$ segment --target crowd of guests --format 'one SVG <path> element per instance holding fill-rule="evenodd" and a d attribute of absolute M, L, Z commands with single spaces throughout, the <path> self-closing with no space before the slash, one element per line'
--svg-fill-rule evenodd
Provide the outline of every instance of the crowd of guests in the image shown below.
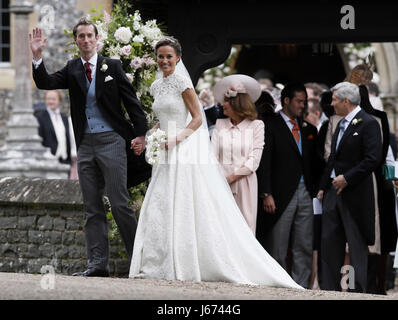
<path fill-rule="evenodd" d="M 370 69 L 365 65 L 359 65 L 340 83 L 331 88 L 317 83 L 288 83 L 282 89 L 274 86 L 269 79 L 256 79 L 262 90 L 259 97 L 251 101 L 247 92 L 252 86 L 247 79 L 239 82 L 239 75 L 229 76 L 220 81 L 225 85 L 230 77 L 235 78 L 236 83 L 244 83 L 245 90 L 237 90 L 229 97 L 216 98 L 216 88 L 204 90 L 198 95 L 205 112 L 213 146 L 236 201 L 249 226 L 261 244 L 291 275 L 296 282 L 305 288 L 385 294 L 387 290 L 393 288 L 395 275 L 391 253 L 395 252 L 397 243 L 397 227 L 395 177 L 388 169 L 394 166 L 397 155 L 396 138 L 392 133 L 378 93 L 377 85 L 371 82 Z M 314 214 L 314 204 L 318 200 L 323 210 Z M 351 269 L 354 273 L 345 278 Z"/>
<path fill-rule="evenodd" d="M 396 192 L 394 182 L 395 178 L 388 169 L 394 166 L 397 155 L 397 146 L 395 136 L 391 131 L 378 91 L 377 85 L 369 81 L 369 70 L 361 64 L 342 82 L 330 88 L 317 83 L 290 83 L 283 86 L 274 86 L 270 79 L 235 75 L 223 78 L 213 90 L 205 89 L 198 95 L 205 112 L 213 149 L 236 201 L 249 227 L 262 245 L 299 285 L 309 289 L 344 290 L 382 294 L 394 286 L 394 273 L 391 253 L 396 251 L 397 237 Z M 77 179 L 76 160 L 76 147 L 70 118 L 60 111 L 62 93 L 58 90 L 50 90 L 45 93 L 45 109 L 35 113 L 43 143 L 60 162 L 71 165 L 70 179 Z M 352 266 L 355 273 L 355 282 L 345 285 L 344 276 L 343 266 Z M 230 96 L 217 97 L 218 87 L 231 88 Z M 314 212 L 314 204 L 317 200 L 321 201 L 324 212 Z"/>

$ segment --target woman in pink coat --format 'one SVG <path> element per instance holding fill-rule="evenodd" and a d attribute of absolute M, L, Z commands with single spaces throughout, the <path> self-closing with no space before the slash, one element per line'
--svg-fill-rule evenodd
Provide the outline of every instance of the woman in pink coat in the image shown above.
<path fill-rule="evenodd" d="M 218 119 L 212 134 L 212 143 L 215 154 L 222 167 L 225 176 L 230 186 L 235 199 L 244 217 L 254 234 L 256 229 L 257 207 L 258 196 L 257 191 L 257 180 L 255 172 L 259 165 L 264 145 L 264 124 L 261 120 L 257 120 L 257 113 L 254 103 L 259 97 L 261 93 L 261 87 L 255 79 L 244 75 L 231 75 L 220 80 L 214 87 L 214 93 L 216 100 L 222 104 L 224 114 L 229 118 L 223 119 Z"/>

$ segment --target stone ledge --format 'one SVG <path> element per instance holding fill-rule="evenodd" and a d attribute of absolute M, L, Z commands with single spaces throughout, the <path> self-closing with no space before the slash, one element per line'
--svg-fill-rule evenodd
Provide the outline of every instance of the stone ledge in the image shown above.
<path fill-rule="evenodd" d="M 41 204 L 61 206 L 82 206 L 83 202 L 79 182 L 78 180 L 49 179 L 31 178 L 24 178 L 4 177 L 0 179 L 0 203 L 10 203 L 26 205 L 29 204 Z"/>

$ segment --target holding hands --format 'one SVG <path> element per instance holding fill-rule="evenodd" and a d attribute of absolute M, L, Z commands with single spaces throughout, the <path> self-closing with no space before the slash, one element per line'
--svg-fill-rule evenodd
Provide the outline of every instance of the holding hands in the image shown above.
<path fill-rule="evenodd" d="M 144 151 L 146 144 L 145 137 L 143 136 L 139 136 L 141 137 L 136 137 L 135 139 L 131 140 L 131 144 L 130 149 L 133 149 L 135 154 L 138 155 L 139 155 Z"/>

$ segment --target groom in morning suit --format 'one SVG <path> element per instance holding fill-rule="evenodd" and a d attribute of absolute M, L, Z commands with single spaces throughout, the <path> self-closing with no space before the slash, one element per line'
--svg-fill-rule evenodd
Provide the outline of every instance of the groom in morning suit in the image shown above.
<path fill-rule="evenodd" d="M 33 30 L 33 35 L 29 35 L 31 48 L 33 55 L 33 77 L 38 89 L 69 89 L 71 105 L 71 114 L 77 149 L 77 160 L 79 179 L 83 198 L 86 221 L 84 228 L 86 241 L 88 262 L 86 271 L 73 274 L 79 276 L 109 276 L 109 264 L 108 222 L 103 203 L 104 191 L 109 198 L 112 212 L 125 245 L 128 256 L 131 259 L 137 222 L 134 212 L 128 204 L 129 198 L 127 187 L 127 155 L 130 145 L 139 154 L 145 144 L 144 136 L 148 128 L 146 118 L 131 84 L 123 71 L 120 61 L 106 58 L 98 55 L 96 49 L 98 37 L 98 30 L 92 22 L 82 18 L 73 29 L 74 39 L 79 49 L 81 57 L 68 61 L 64 68 L 52 74 L 48 74 L 42 60 L 42 51 L 45 47 L 47 39 L 42 39 L 42 30 L 37 28 Z M 122 101 L 125 109 L 134 127 L 125 119 Z M 136 156 L 137 167 L 143 159 Z M 139 149 L 134 148 L 141 145 Z"/>
<path fill-rule="evenodd" d="M 348 243 L 350 264 L 353 268 L 355 279 L 355 287 L 348 286 L 350 291 L 361 292 L 366 292 L 367 281 L 368 245 L 373 245 L 375 241 L 375 206 L 372 173 L 379 165 L 382 158 L 382 142 L 380 128 L 376 120 L 359 107 L 360 101 L 360 95 L 358 86 L 348 82 L 342 82 L 332 88 L 333 95 L 332 104 L 337 114 L 344 117 L 338 124 L 332 139 L 331 153 L 321 180 L 318 198 L 323 198 L 322 230 L 321 247 L 322 254 L 321 261 L 322 270 L 320 286 L 324 290 L 341 291 L 341 268 L 344 262 L 346 241 Z"/>
<path fill-rule="evenodd" d="M 308 288 L 312 264 L 313 240 L 313 215 L 312 198 L 316 195 L 320 173 L 320 162 L 317 156 L 316 148 L 317 130 L 312 124 L 301 121 L 307 98 L 306 88 L 300 83 L 292 83 L 285 86 L 281 93 L 281 100 L 283 108 L 280 113 L 268 120 L 265 127 L 265 147 L 257 174 L 259 186 L 259 196 L 263 203 L 259 208 L 257 223 L 256 237 L 263 246 L 284 269 L 288 270 L 287 257 L 289 245 L 292 253 L 291 272 L 292 279 L 302 286 Z"/>

